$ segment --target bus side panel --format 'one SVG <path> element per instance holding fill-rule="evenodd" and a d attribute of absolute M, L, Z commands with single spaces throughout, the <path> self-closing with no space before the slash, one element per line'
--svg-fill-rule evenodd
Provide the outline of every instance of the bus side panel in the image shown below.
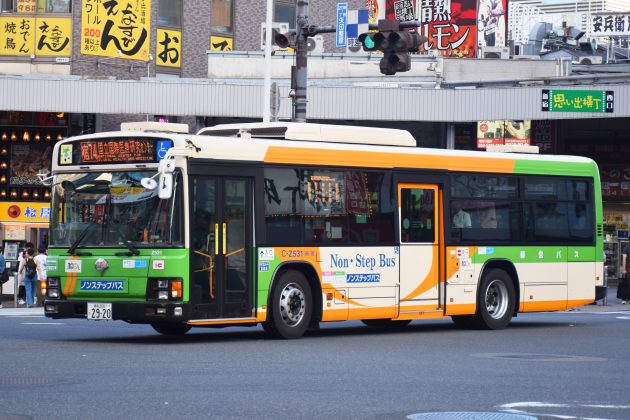
<path fill-rule="evenodd" d="M 257 264 L 258 288 L 257 321 L 261 322 L 267 319 L 267 307 L 271 284 L 278 269 L 293 264 L 306 264 L 315 268 L 322 291 L 322 321 L 338 321 L 350 319 L 362 319 L 395 318 L 398 313 L 399 264 L 399 248 L 394 246 L 376 247 L 273 247 L 257 249 Z"/>

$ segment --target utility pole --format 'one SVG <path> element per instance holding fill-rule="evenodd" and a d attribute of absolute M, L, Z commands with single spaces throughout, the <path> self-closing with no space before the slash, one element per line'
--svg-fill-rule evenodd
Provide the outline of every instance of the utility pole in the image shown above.
<path fill-rule="evenodd" d="M 336 31 L 336 27 L 331 25 L 323 26 L 308 25 L 309 4 L 309 0 L 297 0 L 297 5 L 296 12 L 297 16 L 296 23 L 296 29 L 284 34 L 280 34 L 276 35 L 275 40 L 278 46 L 285 48 L 290 45 L 295 47 L 295 65 L 291 67 L 292 111 L 292 121 L 299 122 L 306 122 L 307 105 L 308 101 L 307 94 L 307 76 L 308 38 L 321 33 L 332 33 Z"/>

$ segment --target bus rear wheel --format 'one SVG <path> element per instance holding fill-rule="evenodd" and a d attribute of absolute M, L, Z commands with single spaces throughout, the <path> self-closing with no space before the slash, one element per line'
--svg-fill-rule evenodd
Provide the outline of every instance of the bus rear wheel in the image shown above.
<path fill-rule="evenodd" d="M 311 288 L 306 278 L 301 272 L 294 270 L 288 270 L 281 274 L 273 290 L 272 299 L 270 309 L 269 320 L 262 325 L 265 331 L 274 337 L 279 338 L 291 339 L 301 337 L 305 332 L 309 325 L 313 311 L 312 301 L 313 303 Z"/>
<path fill-rule="evenodd" d="M 510 322 L 514 313 L 515 307 L 515 292 L 512 280 L 508 273 L 500 269 L 491 269 L 483 276 L 479 298 L 477 314 L 477 319 L 481 327 L 488 329 L 505 329 Z"/>
<path fill-rule="evenodd" d="M 370 327 L 387 328 L 404 328 L 412 321 L 408 320 L 403 320 L 381 319 L 364 319 L 366 320 L 361 320 L 365 325 Z"/>
<path fill-rule="evenodd" d="M 152 328 L 157 332 L 164 335 L 183 335 L 189 331 L 193 327 L 190 325 L 182 323 L 166 322 L 155 322 L 151 324 Z"/>

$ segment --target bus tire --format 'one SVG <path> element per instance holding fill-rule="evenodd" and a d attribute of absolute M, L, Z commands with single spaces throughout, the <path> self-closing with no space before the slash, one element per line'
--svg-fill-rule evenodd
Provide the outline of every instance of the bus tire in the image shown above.
<path fill-rule="evenodd" d="M 381 319 L 366 319 L 360 321 L 369 327 L 386 328 L 403 328 L 407 326 L 412 320 L 403 320 Z"/>
<path fill-rule="evenodd" d="M 190 325 L 182 323 L 168 322 L 155 322 L 151 324 L 152 328 L 157 332 L 164 335 L 183 335 L 189 331 L 193 327 Z"/>
<path fill-rule="evenodd" d="M 301 272 L 294 270 L 287 270 L 281 274 L 273 290 L 269 318 L 267 322 L 263 323 L 263 327 L 267 333 L 276 338 L 292 339 L 301 337 L 305 332 L 309 326 L 313 310 L 313 305 L 312 292 L 309 284 L 306 278 Z"/>
<path fill-rule="evenodd" d="M 506 328 L 510 322 L 514 313 L 516 303 L 514 285 L 512 280 L 509 274 L 503 270 L 495 268 L 487 271 L 484 275 L 481 282 L 478 298 L 476 320 L 481 328 L 494 330 Z"/>

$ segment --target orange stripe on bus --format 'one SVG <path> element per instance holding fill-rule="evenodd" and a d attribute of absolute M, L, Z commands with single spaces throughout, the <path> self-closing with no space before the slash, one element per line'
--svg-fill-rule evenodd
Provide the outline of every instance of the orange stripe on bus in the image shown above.
<path fill-rule="evenodd" d="M 447 156 L 426 154 L 426 155 L 410 153 L 394 153 L 348 150 L 328 150 L 308 148 L 269 146 L 264 161 L 268 163 L 284 163 L 322 165 L 368 167 L 377 168 L 415 168 L 461 170 L 483 172 L 512 173 L 515 165 L 515 159 L 479 158 L 467 156 Z"/>

